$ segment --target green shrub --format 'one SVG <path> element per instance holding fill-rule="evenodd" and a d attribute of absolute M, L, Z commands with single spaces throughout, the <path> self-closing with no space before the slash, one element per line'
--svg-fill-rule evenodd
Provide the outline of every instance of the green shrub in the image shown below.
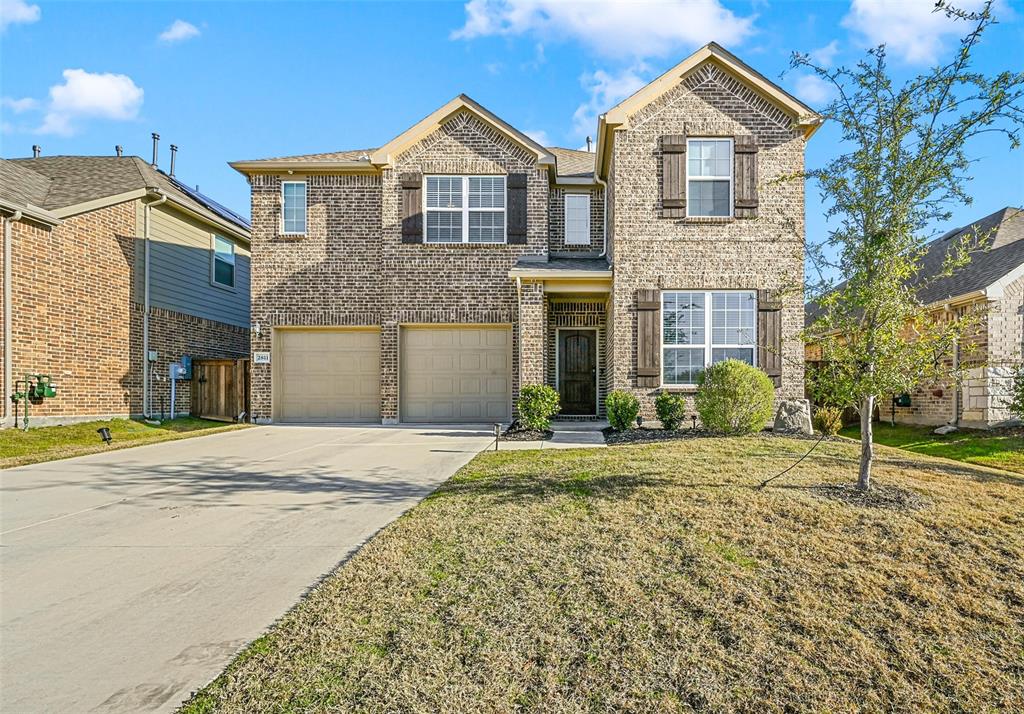
<path fill-rule="evenodd" d="M 548 429 L 550 425 L 550 418 L 560 410 L 559 395 L 552 387 L 545 385 L 526 385 L 521 388 L 517 405 L 521 421 L 526 428 L 543 431 Z"/>
<path fill-rule="evenodd" d="M 633 427 L 640 408 L 639 400 L 631 393 L 621 390 L 615 390 L 608 394 L 606 401 L 607 414 L 610 425 L 617 431 L 623 431 Z"/>
<path fill-rule="evenodd" d="M 685 417 L 685 400 L 682 396 L 663 391 L 657 397 L 655 403 L 656 412 L 659 420 L 665 430 L 673 431 L 679 428 Z"/>
<path fill-rule="evenodd" d="M 841 408 L 832 406 L 820 406 L 815 411 L 815 425 L 818 430 L 829 436 L 835 436 L 841 429 L 843 425 L 843 411 Z"/>
<path fill-rule="evenodd" d="M 705 428 L 711 431 L 729 434 L 747 434 L 762 430 L 772 415 L 774 396 L 774 388 L 772 382 L 764 372 L 742 361 L 731 359 L 716 363 L 701 373 L 698 380 L 699 385 L 695 400 L 695 406 Z"/>
<path fill-rule="evenodd" d="M 1024 364 L 1017 367 L 1012 384 L 1010 398 L 1006 403 L 1006 405 L 1013 416 L 1024 421 Z"/>

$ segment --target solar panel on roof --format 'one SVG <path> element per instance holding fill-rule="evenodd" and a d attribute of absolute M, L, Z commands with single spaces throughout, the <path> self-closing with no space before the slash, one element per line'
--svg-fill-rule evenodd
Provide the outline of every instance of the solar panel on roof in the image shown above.
<path fill-rule="evenodd" d="M 247 229 L 251 228 L 250 221 L 246 218 L 226 207 L 209 197 L 173 178 L 161 171 L 160 173 L 178 189 L 210 210 L 222 218 L 229 221 L 245 227 Z"/>

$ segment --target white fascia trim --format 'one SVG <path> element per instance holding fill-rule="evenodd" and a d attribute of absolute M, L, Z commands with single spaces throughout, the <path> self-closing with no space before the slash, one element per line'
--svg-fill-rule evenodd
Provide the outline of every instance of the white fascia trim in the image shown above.
<path fill-rule="evenodd" d="M 986 297 L 991 300 L 997 300 L 1003 297 L 1006 289 L 1009 285 L 1024 276 L 1024 264 L 1021 264 L 1009 272 L 993 284 L 987 287 L 984 291 Z"/>
<path fill-rule="evenodd" d="M 29 218 L 35 221 L 54 226 L 61 224 L 63 222 L 56 214 L 31 204 L 19 205 L 1 198 L 0 199 L 0 210 L 13 214 L 20 211 L 23 218 Z"/>
<path fill-rule="evenodd" d="M 509 277 L 516 278 L 547 279 L 570 280 L 574 279 L 583 280 L 604 279 L 610 280 L 613 276 L 612 271 L 551 270 L 537 270 L 525 268 L 514 268 L 509 271 Z"/>
<path fill-rule="evenodd" d="M 52 212 L 57 216 L 61 218 L 65 218 L 87 212 L 129 201 L 135 200 L 146 196 L 150 191 L 145 188 L 141 188 L 126 192 L 112 195 L 56 209 Z"/>

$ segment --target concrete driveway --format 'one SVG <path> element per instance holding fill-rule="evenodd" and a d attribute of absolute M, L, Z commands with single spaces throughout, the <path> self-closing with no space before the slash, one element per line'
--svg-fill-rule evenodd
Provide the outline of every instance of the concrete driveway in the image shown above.
<path fill-rule="evenodd" d="M 274 427 L 251 429 L 0 471 L 0 712 L 115 712 L 170 711 L 218 674 L 240 648 L 260 634 L 295 603 L 305 591 L 377 531 L 413 505 L 493 441 L 487 429 L 468 427 Z"/>

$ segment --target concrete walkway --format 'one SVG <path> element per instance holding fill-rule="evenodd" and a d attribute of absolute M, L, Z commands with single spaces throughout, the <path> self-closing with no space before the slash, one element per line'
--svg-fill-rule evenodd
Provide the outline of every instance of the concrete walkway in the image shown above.
<path fill-rule="evenodd" d="M 607 421 L 553 421 L 550 429 L 555 433 L 550 440 L 525 441 L 503 441 L 499 443 L 499 450 L 561 449 L 574 448 L 600 448 L 606 446 L 602 430 L 608 426 Z"/>
<path fill-rule="evenodd" d="M 0 471 L 0 711 L 20 714 L 32 712 L 168 712 L 221 672 L 235 653 L 285 613 L 308 589 L 382 527 L 416 503 L 493 440 L 491 429 L 380 427 L 262 427 Z"/>

